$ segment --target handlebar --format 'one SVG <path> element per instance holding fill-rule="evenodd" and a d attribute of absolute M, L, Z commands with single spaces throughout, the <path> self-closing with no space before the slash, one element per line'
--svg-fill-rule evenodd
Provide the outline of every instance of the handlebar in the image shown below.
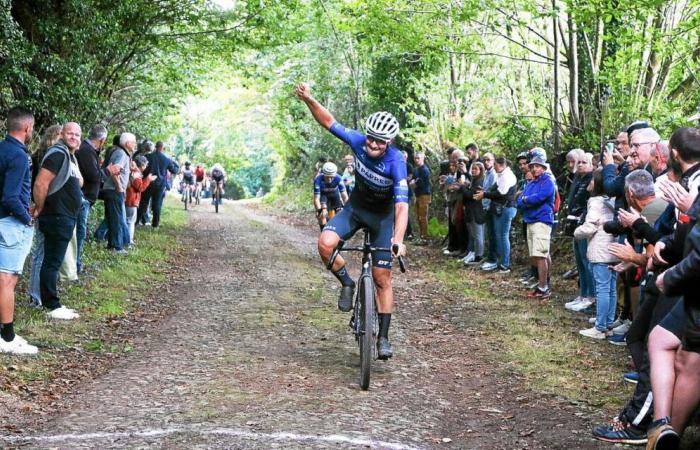
<path fill-rule="evenodd" d="M 391 248 L 371 247 L 371 246 L 366 247 L 362 246 L 348 247 L 344 247 L 345 242 L 341 240 L 332 253 L 326 269 L 331 270 L 337 257 L 341 251 L 373 252 L 378 251 L 387 251 L 394 255 L 398 252 L 398 245 L 394 244 Z M 403 256 L 397 256 L 401 273 L 406 273 L 406 265 Z"/>

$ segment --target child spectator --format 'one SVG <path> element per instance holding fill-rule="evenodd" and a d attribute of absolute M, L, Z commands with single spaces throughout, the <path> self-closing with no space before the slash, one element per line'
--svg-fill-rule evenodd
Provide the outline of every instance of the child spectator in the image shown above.
<path fill-rule="evenodd" d="M 143 172 L 148 164 L 148 160 L 144 156 L 138 155 L 130 163 L 130 177 L 126 193 L 125 206 L 126 204 L 126 216 L 129 229 L 129 239 L 130 245 L 134 245 L 134 231 L 137 215 L 137 211 L 141 197 L 141 193 L 147 189 L 151 182 L 158 177 L 153 174 L 143 177 Z"/>
<path fill-rule="evenodd" d="M 586 218 L 584 223 L 575 229 L 574 234 L 575 239 L 588 239 L 587 257 L 590 263 L 595 284 L 596 300 L 596 318 L 594 327 L 580 331 L 581 335 L 595 339 L 605 339 L 614 321 L 617 301 L 616 292 L 616 285 L 617 273 L 609 269 L 609 265 L 618 262 L 608 249 L 608 246 L 615 241 L 615 237 L 611 234 L 605 232 L 603 225 L 614 218 L 614 202 L 604 194 L 603 171 L 599 169 L 594 172 L 588 188 L 591 196 L 588 201 Z"/>

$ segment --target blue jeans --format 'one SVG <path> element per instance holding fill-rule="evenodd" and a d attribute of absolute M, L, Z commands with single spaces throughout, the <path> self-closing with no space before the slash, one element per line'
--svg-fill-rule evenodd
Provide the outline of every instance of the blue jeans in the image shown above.
<path fill-rule="evenodd" d="M 501 266 L 510 268 L 510 234 L 511 224 L 516 212 L 516 207 L 504 207 L 502 213 L 499 215 L 493 215 L 494 233 L 496 244 L 496 252 L 497 256 L 496 261 Z"/>
<path fill-rule="evenodd" d="M 77 250 L 76 260 L 78 273 L 82 272 L 82 253 L 87 234 L 88 219 L 91 206 L 90 202 L 83 197 L 81 208 L 78 215 L 76 226 Z"/>
<path fill-rule="evenodd" d="M 486 213 L 486 219 L 484 225 L 486 232 L 486 236 L 488 240 L 487 247 L 486 257 L 487 261 L 497 262 L 498 258 L 498 251 L 497 242 L 495 234 L 495 216 L 492 212 L 488 211 Z"/>
<path fill-rule="evenodd" d="M 108 248 L 122 250 L 128 241 L 128 228 L 126 224 L 124 200 L 124 194 L 113 190 L 105 190 L 103 194 L 105 206 L 105 217 L 107 224 L 108 231 L 107 235 L 108 239 Z M 127 234 L 125 235 L 125 230 Z"/>
<path fill-rule="evenodd" d="M 31 255 L 31 271 L 28 286 L 30 299 L 33 304 L 39 306 L 41 305 L 40 273 L 44 257 L 44 236 L 37 225 L 34 236 L 34 243 Z"/>
<path fill-rule="evenodd" d="M 595 287 L 591 270 L 590 263 L 587 258 L 587 250 L 588 242 L 585 238 L 578 240 L 574 240 L 574 252 L 577 268 L 579 275 L 579 282 L 580 296 L 589 298 L 595 296 Z"/>
<path fill-rule="evenodd" d="M 74 229 L 76 225 L 76 218 L 60 215 L 44 215 L 39 217 L 39 229 L 44 235 L 44 257 L 40 273 L 40 285 L 42 305 L 47 309 L 52 310 L 61 306 L 58 295 L 57 286 L 60 267 L 64 259 L 68 245 L 72 238 Z"/>
<path fill-rule="evenodd" d="M 610 328 L 614 321 L 617 301 L 616 292 L 616 283 L 617 273 L 609 269 L 607 263 L 591 263 L 593 278 L 595 282 L 596 302 L 596 317 L 595 328 L 601 332 L 605 332 Z"/>
<path fill-rule="evenodd" d="M 467 227 L 470 246 L 469 245 L 470 250 L 474 252 L 475 256 L 479 258 L 483 257 L 484 249 L 484 241 L 483 243 L 484 235 L 483 230 L 484 226 L 483 224 L 479 224 L 474 221 L 469 221 L 471 222 L 467 222 Z"/>

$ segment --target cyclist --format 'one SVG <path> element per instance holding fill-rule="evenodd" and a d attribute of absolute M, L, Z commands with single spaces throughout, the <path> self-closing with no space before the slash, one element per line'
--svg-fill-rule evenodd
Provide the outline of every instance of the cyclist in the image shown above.
<path fill-rule="evenodd" d="M 182 172 L 183 201 L 186 201 L 187 197 L 186 189 L 192 191 L 194 190 L 195 180 L 195 175 L 191 168 L 191 164 L 188 160 L 185 164 L 185 167 Z"/>
<path fill-rule="evenodd" d="M 342 209 L 344 204 L 347 203 L 348 197 L 345 186 L 342 181 L 342 179 L 337 173 L 337 166 L 331 162 L 326 162 L 322 167 L 321 172 L 314 180 L 314 206 L 316 210 L 318 222 L 321 229 L 326 225 L 327 220 L 331 219 Z"/>
<path fill-rule="evenodd" d="M 200 196 L 203 188 L 204 181 L 205 175 L 205 171 L 201 163 L 196 165 L 195 172 L 194 170 L 196 185 L 196 196 Z"/>
<path fill-rule="evenodd" d="M 397 246 L 396 256 L 405 256 L 406 249 L 403 240 L 408 218 L 408 191 L 406 165 L 400 152 L 391 144 L 399 132 L 399 125 L 394 116 L 386 112 L 374 112 L 366 121 L 366 135 L 354 130 L 346 128 L 337 122 L 330 112 L 313 97 L 309 85 L 301 82 L 296 88 L 296 95 L 306 104 L 315 120 L 334 135 L 350 146 L 355 157 L 356 167 L 355 187 L 348 203 L 341 212 L 328 222 L 319 238 L 318 249 L 324 263 L 328 262 L 339 241 L 351 238 L 355 232 L 364 227 L 369 229 L 371 245 L 375 247 L 390 248 L 393 244 Z M 385 360 L 393 356 L 393 350 L 388 338 L 388 334 L 393 308 L 393 296 L 391 276 L 391 252 L 374 252 L 372 256 L 373 265 L 372 272 L 376 284 L 379 322 L 378 358 Z M 338 255 L 331 270 L 342 285 L 338 306 L 340 310 L 346 312 L 351 310 L 355 285 L 346 268 L 344 259 Z"/>
<path fill-rule="evenodd" d="M 224 186 L 226 179 L 226 174 L 224 169 L 219 163 L 215 163 L 212 167 L 210 176 L 211 180 L 211 185 L 210 189 L 212 194 L 212 204 L 214 204 L 216 198 L 214 194 L 218 189 L 220 194 L 219 198 L 223 197 L 224 190 Z"/>

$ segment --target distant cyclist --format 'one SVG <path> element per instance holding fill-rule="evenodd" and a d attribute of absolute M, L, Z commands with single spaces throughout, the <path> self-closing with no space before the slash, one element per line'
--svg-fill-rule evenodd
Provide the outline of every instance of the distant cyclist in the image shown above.
<path fill-rule="evenodd" d="M 205 175 L 205 171 L 202 164 L 200 163 L 201 164 L 197 164 L 194 172 L 195 176 L 195 179 L 197 187 L 197 191 L 198 195 L 202 192 Z"/>
<path fill-rule="evenodd" d="M 191 162 L 187 161 L 184 168 L 182 172 L 182 181 L 183 199 L 187 198 L 185 189 L 189 189 L 192 193 L 194 191 L 195 179 L 195 175 L 191 168 Z"/>
<path fill-rule="evenodd" d="M 342 210 L 344 204 L 347 203 L 348 197 L 345 186 L 342 181 L 342 179 L 337 173 L 337 166 L 331 162 L 325 162 L 321 169 L 321 173 L 314 180 L 314 206 L 316 210 L 318 222 L 321 229 L 325 226 L 328 220 L 333 218 L 338 211 Z"/>
<path fill-rule="evenodd" d="M 224 169 L 219 163 L 215 163 L 212 167 L 211 174 L 210 172 L 211 184 L 210 189 L 212 196 L 212 204 L 214 204 L 216 198 L 215 194 L 218 190 L 219 196 L 219 202 L 224 192 L 224 187 L 226 179 L 226 174 Z"/>
<path fill-rule="evenodd" d="M 354 130 L 346 128 L 337 122 L 330 112 L 313 97 L 308 84 L 302 83 L 296 87 L 296 94 L 308 107 L 316 121 L 334 135 L 350 146 L 355 157 L 355 186 L 348 203 L 341 212 L 328 222 L 319 238 L 318 249 L 323 261 L 327 263 L 340 240 L 350 239 L 360 228 L 368 227 L 372 247 L 390 248 L 394 243 L 397 247 L 396 255 L 404 256 L 406 250 L 403 240 L 408 218 L 408 193 L 406 165 L 400 152 L 391 144 L 399 132 L 399 122 L 388 112 L 374 112 L 366 121 L 366 135 Z M 390 252 L 374 252 L 372 256 L 373 267 L 372 272 L 376 284 L 379 322 L 378 358 L 386 360 L 394 354 L 388 338 L 388 334 L 393 308 L 393 295 L 391 277 L 391 266 L 392 260 Z M 342 285 L 338 306 L 341 311 L 351 311 L 355 285 L 346 268 L 344 259 L 338 255 L 331 270 Z"/>

